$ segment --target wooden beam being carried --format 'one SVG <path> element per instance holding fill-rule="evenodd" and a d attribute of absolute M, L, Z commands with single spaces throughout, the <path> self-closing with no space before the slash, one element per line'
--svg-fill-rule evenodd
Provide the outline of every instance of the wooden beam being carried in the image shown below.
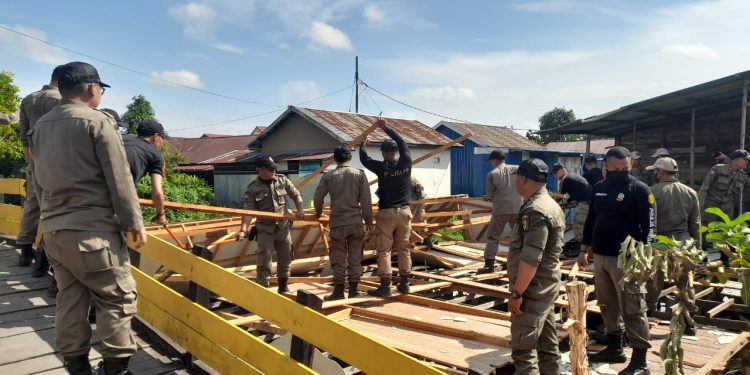
<path fill-rule="evenodd" d="M 459 138 L 455 139 L 448 143 L 416 159 L 412 160 L 412 166 L 430 158 L 431 157 L 440 153 L 469 138 L 474 135 L 470 132 L 467 132 L 465 135 Z M 378 179 L 374 179 L 374 180 L 370 182 L 370 185 L 377 183 Z"/>
<path fill-rule="evenodd" d="M 294 214 L 280 214 L 271 212 L 221 207 L 217 207 L 204 205 L 198 205 L 186 203 L 164 202 L 164 208 L 169 209 L 228 215 L 250 216 L 260 219 L 268 219 L 273 220 L 286 219 L 298 222 L 317 225 L 320 221 L 328 221 L 327 217 L 318 218 L 311 214 L 305 215 L 305 220 L 297 220 Z M 146 199 L 140 199 L 139 203 L 143 206 L 153 207 L 153 201 Z"/>

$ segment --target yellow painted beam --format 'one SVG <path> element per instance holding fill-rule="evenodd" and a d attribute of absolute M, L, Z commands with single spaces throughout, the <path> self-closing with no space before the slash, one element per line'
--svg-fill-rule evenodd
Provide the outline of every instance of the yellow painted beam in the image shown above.
<path fill-rule="evenodd" d="M 4 178 L 0 180 L 0 194 L 19 195 L 26 197 L 26 191 L 24 187 L 25 179 Z"/>
<path fill-rule="evenodd" d="M 170 317 L 182 323 L 209 341 L 220 346 L 264 373 L 295 374 L 314 374 L 313 371 L 287 356 L 280 351 L 254 336 L 201 306 L 191 301 L 137 269 L 133 267 L 132 272 L 137 284 L 140 311 L 140 301 L 145 300 L 152 304 Z M 215 358 L 205 358 L 193 353 L 200 359 L 209 364 L 213 362 Z"/>
<path fill-rule="evenodd" d="M 21 206 L 0 203 L 0 219 L 5 219 L 13 221 L 20 221 L 22 215 L 23 209 Z"/>
<path fill-rule="evenodd" d="M 17 236 L 20 231 L 20 223 L 19 221 L 4 219 L 0 218 L 0 234 L 3 234 Z"/>
<path fill-rule="evenodd" d="M 159 238 L 149 235 L 148 244 L 137 251 L 192 281 L 231 301 L 241 307 L 258 315 L 365 372 L 371 374 L 393 374 L 397 373 L 420 374 L 444 374 L 444 372 L 419 361 L 401 352 L 335 322 L 317 312 L 266 289 L 255 283 L 228 271 L 206 260 L 186 252 Z"/>

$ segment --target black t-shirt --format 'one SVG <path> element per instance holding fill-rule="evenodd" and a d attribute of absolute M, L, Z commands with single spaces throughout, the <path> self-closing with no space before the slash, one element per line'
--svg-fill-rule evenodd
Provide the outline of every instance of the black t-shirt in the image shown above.
<path fill-rule="evenodd" d="M 562 180 L 559 192 L 563 194 L 569 194 L 569 201 L 580 202 L 588 202 L 590 197 L 591 189 L 586 179 L 580 175 L 574 174 L 567 174 L 565 178 Z"/>
<path fill-rule="evenodd" d="M 592 246 L 593 253 L 601 255 L 612 256 L 619 256 L 620 246 L 628 235 L 639 241 L 647 243 L 654 234 L 656 221 L 655 200 L 648 186 L 629 175 L 624 184 L 616 184 L 609 180 L 604 180 L 593 186 L 587 219 L 584 226 L 582 244 Z"/>
<path fill-rule="evenodd" d="M 587 181 L 590 187 L 592 187 L 598 182 L 604 180 L 603 176 L 602 171 L 600 168 L 596 167 L 586 171 L 583 175 L 583 176 Z"/>
<path fill-rule="evenodd" d="M 148 142 L 140 138 L 139 137 L 123 137 L 123 143 L 131 173 L 135 184 L 137 184 L 139 180 L 147 174 L 157 174 L 162 175 L 164 162 L 161 152 Z"/>
<path fill-rule="evenodd" d="M 410 204 L 411 192 L 411 177 L 412 161 L 410 152 L 405 142 L 396 132 L 389 128 L 384 131 L 398 144 L 399 159 L 393 162 L 379 161 L 371 159 L 367 154 L 363 147 L 360 147 L 360 160 L 365 167 L 378 176 L 379 208 L 384 209 L 405 206 Z"/>

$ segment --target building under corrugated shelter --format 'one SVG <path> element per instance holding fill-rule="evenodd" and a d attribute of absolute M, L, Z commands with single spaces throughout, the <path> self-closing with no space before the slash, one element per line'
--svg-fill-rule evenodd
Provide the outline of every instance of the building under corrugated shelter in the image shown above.
<path fill-rule="evenodd" d="M 556 162 L 556 153 L 549 153 L 545 147 L 530 140 L 507 127 L 441 121 L 433 128 L 450 139 L 457 139 L 469 133 L 473 134 L 470 138 L 461 142 L 462 148 L 455 148 L 451 150 L 451 194 L 467 194 L 471 196 L 483 196 L 486 192 L 486 175 L 492 168 L 488 156 L 494 150 L 502 150 L 507 153 L 506 164 L 519 164 L 522 160 L 533 157 L 542 159 L 550 166 Z M 548 189 L 556 190 L 557 182 L 553 176 L 548 181 Z"/>
<path fill-rule="evenodd" d="M 609 138 L 603 139 L 593 139 L 589 142 L 584 140 L 580 141 L 556 141 L 548 143 L 546 147 L 549 152 L 558 152 L 558 162 L 564 165 L 569 172 L 583 174 L 583 162 L 584 157 L 590 154 L 600 158 L 604 156 L 609 148 L 614 146 L 614 139 Z M 589 148 L 587 151 L 587 145 Z"/>

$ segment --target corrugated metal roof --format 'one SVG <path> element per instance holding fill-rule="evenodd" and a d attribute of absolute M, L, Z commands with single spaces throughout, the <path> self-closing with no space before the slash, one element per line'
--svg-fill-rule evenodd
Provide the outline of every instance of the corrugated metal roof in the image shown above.
<path fill-rule="evenodd" d="M 273 132 L 275 127 L 279 126 L 290 114 L 295 113 L 301 116 L 330 135 L 341 143 L 348 143 L 367 129 L 374 123 L 377 117 L 366 115 L 289 106 L 288 110 L 275 120 L 269 127 L 256 141 L 253 146 L 258 147 L 264 138 Z M 392 118 L 387 118 L 388 126 L 392 128 L 410 145 L 418 145 L 441 146 L 450 142 L 448 138 L 426 125 L 418 121 Z M 382 130 L 378 129 L 369 135 L 368 142 L 378 144 L 389 138 Z M 310 146 L 315 149 L 315 144 Z"/>
<path fill-rule="evenodd" d="M 567 141 L 551 142 L 545 147 L 551 151 L 569 152 L 578 153 L 586 153 L 586 140 L 582 141 Z M 611 138 L 605 139 L 591 139 L 590 150 L 592 154 L 606 154 L 609 148 L 614 147 L 615 143 L 615 140 Z"/>
<path fill-rule="evenodd" d="M 232 157 L 232 160 L 223 162 L 232 162 L 235 157 L 248 152 L 248 144 L 257 139 L 258 135 L 243 135 L 237 136 L 208 134 L 198 138 L 190 138 L 172 137 L 167 141 L 170 146 L 178 150 L 185 157 L 185 161 L 181 164 L 202 164 L 215 163 L 219 160 L 225 160 Z"/>
<path fill-rule="evenodd" d="M 311 161 L 326 160 L 334 155 L 330 152 L 280 152 L 270 153 L 257 150 L 253 150 L 248 153 L 236 159 L 235 162 L 241 163 L 244 162 L 253 162 L 258 156 L 271 156 L 276 161 Z"/>
<path fill-rule="evenodd" d="M 529 150 L 544 150 L 545 147 L 534 142 L 519 134 L 507 127 L 476 124 L 442 121 L 434 127 L 444 126 L 462 135 L 470 132 L 474 135 L 470 139 L 474 142 L 483 147 L 492 147 Z"/>
<path fill-rule="evenodd" d="M 594 134 L 610 136 L 617 136 L 633 132 L 633 126 L 640 130 L 661 126 L 679 119 L 689 118 L 691 112 L 694 108 L 697 114 L 715 113 L 741 107 L 744 81 L 750 79 L 750 71 L 742 72 L 635 103 L 599 115 L 577 120 L 555 129 L 546 130 L 538 133 L 579 134 Z"/>

